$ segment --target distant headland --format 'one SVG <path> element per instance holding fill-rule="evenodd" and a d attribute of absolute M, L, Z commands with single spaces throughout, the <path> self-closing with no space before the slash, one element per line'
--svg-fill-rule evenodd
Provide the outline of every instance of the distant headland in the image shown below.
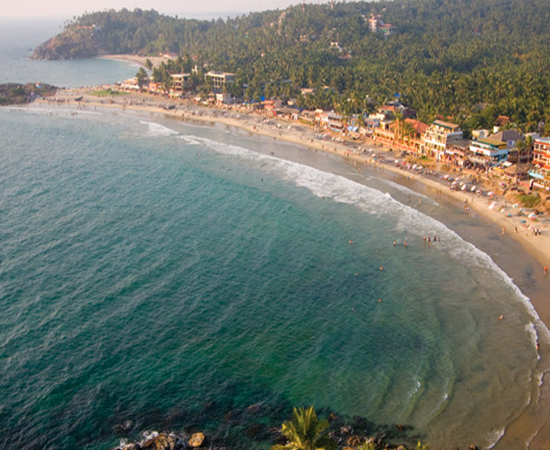
<path fill-rule="evenodd" d="M 165 16 L 153 10 L 127 9 L 87 13 L 67 23 L 61 33 L 36 48 L 32 57 L 39 59 L 73 59 L 126 54 L 154 57 L 169 54 L 175 63 L 149 71 L 153 81 L 169 85 L 173 74 L 191 74 L 199 80 L 208 72 L 235 73 L 235 82 L 227 89 L 234 98 L 255 101 L 263 99 L 295 99 L 298 107 L 309 110 L 332 109 L 343 115 L 365 114 L 390 101 L 397 100 L 416 111 L 419 120 L 428 124 L 438 117 L 459 125 L 467 134 L 476 129 L 488 129 L 499 115 L 507 116 L 523 132 L 542 132 L 550 135 L 550 76 L 547 69 L 550 65 L 550 14 L 546 0 L 511 0 L 504 3 L 491 0 L 432 1 L 428 0 L 397 0 L 369 2 L 328 2 L 324 4 L 301 4 L 286 8 L 215 20 L 199 20 Z"/>

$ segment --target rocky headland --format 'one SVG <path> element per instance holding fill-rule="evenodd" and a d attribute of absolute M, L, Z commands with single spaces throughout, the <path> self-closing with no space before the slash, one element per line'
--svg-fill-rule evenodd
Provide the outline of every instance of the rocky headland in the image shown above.
<path fill-rule="evenodd" d="M 51 85 L 38 83 L 21 84 L 13 83 L 8 83 L 6 84 L 0 84 L 0 106 L 17 105 L 29 103 L 38 98 L 51 96 L 57 92 L 57 88 Z"/>

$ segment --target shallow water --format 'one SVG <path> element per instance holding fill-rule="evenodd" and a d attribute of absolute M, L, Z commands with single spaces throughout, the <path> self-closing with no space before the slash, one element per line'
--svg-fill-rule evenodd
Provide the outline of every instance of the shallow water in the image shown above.
<path fill-rule="evenodd" d="M 96 112 L 74 115 L 63 109 L 0 110 L 0 182 L 1 196 L 0 327 L 0 390 L 3 394 L 0 416 L 7 429 L 0 439 L 2 447 L 106 448 L 147 429 L 203 429 L 219 440 L 242 442 L 241 430 L 227 416 L 259 402 L 270 412 L 254 420 L 275 423 L 294 406 L 312 404 L 344 414 L 365 416 L 374 422 L 410 424 L 433 445 L 492 445 L 538 392 L 536 336 L 546 333 L 524 296 L 490 258 L 420 210 L 438 208 L 437 202 L 367 173 L 357 182 L 342 177 L 353 170 L 337 161 L 290 146 L 154 117 Z M 307 160 L 308 166 L 281 158 L 288 154 Z M 439 242 L 425 246 L 423 235 L 437 235 Z M 116 426 L 130 420 L 130 428 L 122 433 Z"/>

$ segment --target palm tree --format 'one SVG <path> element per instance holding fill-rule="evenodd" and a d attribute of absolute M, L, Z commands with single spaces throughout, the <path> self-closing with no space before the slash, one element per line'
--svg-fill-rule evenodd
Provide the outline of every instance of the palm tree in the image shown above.
<path fill-rule="evenodd" d="M 331 450 L 335 448 L 335 444 L 333 440 L 327 436 L 327 429 L 329 426 L 328 420 L 318 420 L 313 406 L 306 409 L 303 407 L 293 409 L 293 417 L 292 421 L 287 421 L 282 424 L 282 434 L 290 441 L 285 445 L 277 445 L 272 447 L 271 450 Z"/>

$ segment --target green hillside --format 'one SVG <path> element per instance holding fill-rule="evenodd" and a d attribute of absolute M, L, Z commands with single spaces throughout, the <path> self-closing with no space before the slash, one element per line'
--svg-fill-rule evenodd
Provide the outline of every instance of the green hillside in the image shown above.
<path fill-rule="evenodd" d="M 201 71 L 222 70 L 238 74 L 233 94 L 250 98 L 269 97 L 298 97 L 300 106 L 334 108 L 345 114 L 356 113 L 391 99 L 398 93 L 405 104 L 418 110 L 420 119 L 428 120 L 438 115 L 454 118 L 467 128 L 488 126 L 498 114 L 508 115 L 527 131 L 536 129 L 541 120 L 550 125 L 550 9 L 546 0 L 398 0 L 390 2 L 336 3 L 333 10 L 328 4 L 291 7 L 285 10 L 269 11 L 224 20 L 202 21 L 173 18 L 161 15 L 154 11 L 129 10 L 89 13 L 67 24 L 62 33 L 35 50 L 35 57 L 53 59 L 88 57 L 102 54 L 135 53 L 149 55 L 172 53 L 182 56 L 177 62 L 156 72 L 160 79 L 171 71 L 189 71 L 196 65 Z M 368 21 L 370 14 L 379 14 L 381 19 L 395 27 L 395 32 L 388 36 L 370 30 Z M 304 97 L 298 95 L 301 88 L 315 88 L 315 94 Z"/>

